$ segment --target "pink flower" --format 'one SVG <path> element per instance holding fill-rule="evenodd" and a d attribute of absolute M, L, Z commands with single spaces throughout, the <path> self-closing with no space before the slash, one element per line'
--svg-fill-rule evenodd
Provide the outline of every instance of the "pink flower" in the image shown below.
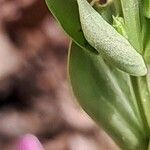
<path fill-rule="evenodd" d="M 19 139 L 18 145 L 17 146 L 17 150 L 44 150 L 41 144 L 38 139 L 38 138 L 33 135 L 29 134 L 27 134 L 25 135 Z"/>

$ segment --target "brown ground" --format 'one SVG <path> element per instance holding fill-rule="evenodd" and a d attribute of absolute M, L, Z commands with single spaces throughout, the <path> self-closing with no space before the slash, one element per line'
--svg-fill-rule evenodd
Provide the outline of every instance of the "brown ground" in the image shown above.
<path fill-rule="evenodd" d="M 103 130 L 99 129 L 78 105 L 75 100 L 68 84 L 66 72 L 67 50 L 69 41 L 68 39 L 48 11 L 44 1 L 38 0 L 0 0 L 0 150 L 14 150 L 14 141 L 20 136 L 26 133 L 32 133 L 38 136 L 44 146 L 45 150 L 117 150 L 116 146 L 104 132 Z"/>

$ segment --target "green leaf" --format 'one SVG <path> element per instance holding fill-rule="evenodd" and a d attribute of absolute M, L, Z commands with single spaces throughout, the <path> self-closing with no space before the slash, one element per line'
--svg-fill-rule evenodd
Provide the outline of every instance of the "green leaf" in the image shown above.
<path fill-rule="evenodd" d="M 88 49 L 92 51 L 97 51 L 92 47 L 90 46 L 84 37 L 81 27 L 80 22 L 78 8 L 77 1 L 75 0 L 45 0 L 49 9 L 61 25 L 66 32 L 74 41 L 76 43 L 82 47 Z"/>
<path fill-rule="evenodd" d="M 86 39 L 90 44 L 92 46 L 102 55 L 104 59 L 109 60 L 115 66 L 124 71 L 134 76 L 142 76 L 146 74 L 147 73 L 147 69 L 145 65 L 144 61 L 141 55 L 134 49 L 126 38 L 125 38 L 120 34 L 109 24 L 102 18 L 100 14 L 97 13 L 93 8 L 87 1 L 88 0 L 77 0 L 79 8 L 80 19 L 81 25 L 84 35 Z"/>
<path fill-rule="evenodd" d="M 138 114 L 135 114 L 134 107 L 129 100 L 132 96 L 130 91 L 129 77 L 127 74 L 121 72 L 116 69 L 107 66 L 103 59 L 98 55 L 82 49 L 74 43 L 73 43 L 70 50 L 69 61 L 69 71 L 70 79 L 74 93 L 79 101 L 84 110 L 94 119 L 95 119 L 97 123 L 102 125 L 103 127 L 122 149 L 144 149 L 147 145 L 143 131 L 140 122 L 137 118 L 139 118 Z M 120 79 L 116 78 L 116 75 L 120 76 Z M 121 87 L 118 85 L 122 83 L 124 84 Z"/>
<path fill-rule="evenodd" d="M 121 148 L 126 150 L 131 149 L 146 149 L 147 145 L 147 141 L 145 139 L 143 128 L 143 124 L 141 123 L 141 119 L 132 88 L 130 81 L 130 79 L 128 75 L 106 64 L 93 47 L 90 46 L 84 37 L 81 27 L 79 17 L 78 8 L 76 0 L 45 0 L 50 10 L 66 32 L 73 40 L 74 42 L 71 48 L 69 60 L 69 70 L 70 78 L 73 90 L 81 105 L 88 114 L 100 124 L 102 125 L 104 129 L 108 132 L 119 145 Z M 133 38 L 137 38 L 136 34 Z M 127 16 L 125 20 L 128 20 Z"/>

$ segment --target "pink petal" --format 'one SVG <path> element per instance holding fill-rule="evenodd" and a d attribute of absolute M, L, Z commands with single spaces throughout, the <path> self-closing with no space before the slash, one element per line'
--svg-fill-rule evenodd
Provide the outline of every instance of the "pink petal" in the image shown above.
<path fill-rule="evenodd" d="M 21 138 L 20 139 L 17 147 L 19 148 L 16 150 L 44 150 L 41 144 L 38 139 L 38 138 L 33 135 L 29 134 L 26 135 Z"/>

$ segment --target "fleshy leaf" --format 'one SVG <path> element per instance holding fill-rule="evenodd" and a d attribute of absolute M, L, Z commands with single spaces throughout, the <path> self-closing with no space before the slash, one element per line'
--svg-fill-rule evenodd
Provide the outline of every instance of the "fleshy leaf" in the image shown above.
<path fill-rule="evenodd" d="M 123 80 L 116 79 L 112 70 L 108 67 L 100 56 L 94 53 L 92 53 L 82 49 L 74 43 L 73 43 L 70 50 L 69 65 L 69 71 L 70 79 L 74 93 L 83 108 L 97 123 L 102 125 L 103 127 L 112 137 L 118 144 L 121 147 L 126 150 L 131 149 L 144 149 L 145 146 L 147 146 L 144 142 L 145 137 L 143 134 L 142 127 L 139 126 L 139 121 L 136 121 L 137 118 L 135 117 L 134 108 L 128 101 L 127 98 L 131 94 L 127 92 L 130 88 L 128 84 L 128 76 L 126 73 L 125 76 L 126 84 L 124 81 L 124 87 L 119 87 L 118 83 L 121 83 Z M 117 75 L 121 77 L 121 73 L 116 69 Z M 124 92 L 122 94 L 122 88 L 123 88 Z"/>
<path fill-rule="evenodd" d="M 103 57 L 105 59 L 109 61 L 120 69 L 134 76 L 143 76 L 147 73 L 147 69 L 145 65 L 144 61 L 142 57 L 131 45 L 128 41 L 127 39 L 126 39 L 121 35 L 109 24 L 102 18 L 100 14 L 98 14 L 87 1 L 88 0 L 77 0 L 79 8 L 80 19 L 83 32 L 86 39 Z"/>

